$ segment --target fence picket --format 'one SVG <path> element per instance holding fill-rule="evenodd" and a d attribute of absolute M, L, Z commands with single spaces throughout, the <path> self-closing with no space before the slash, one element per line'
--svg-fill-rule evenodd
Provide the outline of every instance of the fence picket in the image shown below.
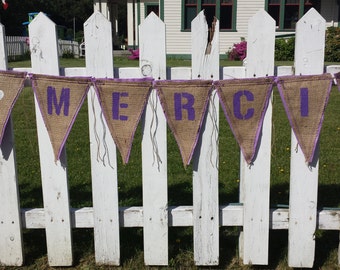
<path fill-rule="evenodd" d="M 18 187 L 16 169 L 12 119 L 10 117 L 7 124 L 0 148 L 0 167 L 1 175 L 0 180 L 1 184 L 0 195 L 0 245 L 0 264 L 9 265 L 14 265 L 19 266 L 23 264 L 23 256 L 22 237 L 20 213 L 20 205 L 18 193 Z M 4 26 L 0 23 L 0 70 L 7 70 L 7 55 L 5 45 L 5 31 Z"/>
<path fill-rule="evenodd" d="M 143 206 L 144 218 L 144 257 L 146 265 L 168 265 L 168 207 L 167 184 L 167 123 L 159 100 L 155 89 L 153 89 L 149 98 L 144 115 L 142 147 Z M 152 11 L 139 27 L 140 47 L 140 71 L 142 76 L 147 77 L 152 77 L 157 80 L 166 80 L 166 74 L 165 30 L 165 24 Z"/>
<path fill-rule="evenodd" d="M 193 156 L 193 207 L 194 229 L 194 260 L 197 265 L 218 265 L 219 261 L 219 216 L 218 193 L 218 168 L 219 164 L 218 155 L 218 136 L 219 114 L 219 101 L 217 97 L 216 90 L 214 90 L 211 95 L 206 115 L 202 125 L 202 131 Z M 211 40 L 211 48 L 210 53 L 206 53 L 208 37 L 208 26 L 203 11 L 201 11 L 192 22 L 192 79 L 219 79 L 219 21 L 216 22 L 215 31 Z"/>
<path fill-rule="evenodd" d="M 240 200 L 244 206 L 243 245 L 243 249 L 242 254 L 244 263 L 249 264 L 268 264 L 269 228 L 269 200 L 270 178 L 271 137 L 272 117 L 272 105 L 270 101 L 263 121 L 262 135 L 259 144 L 257 155 L 253 165 L 249 166 L 241 156 L 240 185 Z M 274 74 L 274 55 L 275 33 L 275 22 L 271 16 L 264 10 L 259 10 L 249 21 L 248 25 L 246 77 L 250 78 L 255 77 L 262 77 Z"/>
<path fill-rule="evenodd" d="M 36 120 L 37 124 L 42 186 L 45 215 L 46 236 L 48 257 L 49 264 L 52 266 L 71 266 L 73 260 L 71 234 L 70 209 L 69 197 L 67 179 L 66 152 L 64 147 L 59 161 L 55 162 L 52 146 L 50 142 L 49 136 L 42 117 L 37 100 L 35 99 Z M 59 75 L 59 67 L 57 43 L 56 26 L 46 15 L 40 12 L 29 25 L 30 45 L 31 54 L 32 72 L 36 73 L 52 75 Z"/>
<path fill-rule="evenodd" d="M 110 134 L 107 124 L 103 118 L 102 109 L 92 86 L 88 94 L 88 103 L 89 125 L 91 161 L 92 187 L 94 218 L 95 259 L 98 264 L 119 265 L 120 261 L 119 215 L 118 204 L 117 161 L 116 146 Z M 111 23 L 99 12 L 95 12 L 84 24 L 84 31 L 86 43 L 86 51 L 85 55 L 86 65 L 86 73 L 97 78 L 113 78 L 113 55 L 112 42 L 110 37 L 111 33 Z M 99 144 L 96 139 L 100 140 Z"/>
<path fill-rule="evenodd" d="M 304 156 L 297 142 L 295 135 L 291 131 L 291 157 L 290 166 L 291 172 L 290 176 L 289 227 L 289 241 L 288 264 L 292 267 L 312 267 L 314 262 L 316 221 L 317 203 L 318 179 L 318 151 L 316 151 L 312 164 L 306 164 Z M 300 75 L 323 74 L 325 35 L 325 20 L 319 15 L 315 9 L 311 9 L 296 23 L 295 67 L 295 75 Z"/>

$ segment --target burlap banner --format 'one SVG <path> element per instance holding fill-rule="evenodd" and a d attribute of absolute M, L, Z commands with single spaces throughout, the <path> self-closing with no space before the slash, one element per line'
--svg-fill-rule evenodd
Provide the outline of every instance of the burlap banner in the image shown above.
<path fill-rule="evenodd" d="M 185 166 L 189 164 L 196 146 L 202 122 L 203 121 L 212 86 L 212 81 L 202 80 L 193 80 L 189 81 L 155 81 L 154 86 L 157 90 L 169 126 L 175 138 L 180 150 L 183 162 Z"/>
<path fill-rule="evenodd" d="M 0 144 L 1 144 L 6 125 L 10 116 L 13 107 L 20 93 L 23 88 L 24 81 L 26 76 L 26 72 L 0 71 L 0 133 Z"/>
<path fill-rule="evenodd" d="M 111 134 L 118 149 L 119 150 L 124 164 L 128 162 L 135 132 L 149 96 L 152 84 L 152 79 L 99 79 L 95 81 L 95 85 L 97 93 L 103 112 L 105 118 Z"/>
<path fill-rule="evenodd" d="M 337 85 L 340 92 L 340 72 L 339 72 L 335 74 L 335 78 L 337 82 Z"/>
<path fill-rule="evenodd" d="M 258 143 L 262 128 L 263 120 L 267 109 L 273 86 L 274 81 L 274 77 L 267 77 L 265 78 L 241 79 L 224 80 L 215 82 L 220 100 L 227 120 L 236 139 L 241 149 L 243 155 L 247 163 L 251 164 L 254 160 Z"/>
<path fill-rule="evenodd" d="M 312 162 L 315 150 L 318 140 L 323 120 L 324 111 L 327 104 L 330 91 L 332 84 L 332 76 L 329 74 L 324 74 L 322 75 L 294 76 L 286 76 L 277 78 L 277 85 L 291 126 L 307 162 Z"/>
<path fill-rule="evenodd" d="M 59 159 L 61 152 L 80 108 L 92 83 L 91 78 L 85 77 L 66 77 L 42 75 L 32 74 L 31 76 L 33 89 L 46 127 L 49 135 L 55 156 L 55 160 Z"/>

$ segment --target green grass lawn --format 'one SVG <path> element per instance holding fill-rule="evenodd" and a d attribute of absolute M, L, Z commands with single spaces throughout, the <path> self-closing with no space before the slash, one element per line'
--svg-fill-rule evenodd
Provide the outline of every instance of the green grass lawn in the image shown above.
<path fill-rule="evenodd" d="M 23 91 L 13 109 L 13 118 L 21 208 L 43 207 L 34 107 L 32 89 L 27 87 Z M 318 207 L 340 207 L 340 171 L 338 167 L 340 163 L 340 92 L 333 86 L 320 138 L 320 161 Z M 72 129 L 66 144 L 68 164 L 69 185 L 71 206 L 76 208 L 92 205 L 87 105 L 85 101 Z M 290 128 L 277 89 L 274 89 L 273 102 L 273 130 L 270 205 L 289 204 L 289 182 Z M 239 149 L 221 110 L 220 117 L 220 138 L 219 204 L 238 202 L 239 182 Z M 132 149 L 130 161 L 127 165 L 123 165 L 118 154 L 119 169 L 118 173 L 119 199 L 120 206 L 131 206 L 142 205 L 141 158 L 141 131 L 138 127 Z M 172 135 L 168 131 L 168 191 L 169 205 L 192 205 L 192 171 L 190 166 L 184 170 L 178 148 Z M 193 241 L 192 228 L 169 228 L 169 267 L 187 269 L 195 269 L 193 261 Z M 121 228 L 121 257 L 122 269 L 143 269 L 143 233 L 141 228 Z M 48 269 L 44 230 L 24 230 L 25 269 Z M 108 267 L 95 266 L 94 255 L 93 229 L 73 229 L 73 236 L 75 269 L 108 269 Z M 220 269 L 253 269 L 242 265 L 237 256 L 239 227 L 222 227 L 220 231 Z M 339 236 L 337 231 L 321 231 L 316 233 L 316 266 L 325 269 L 337 269 L 337 249 Z M 267 269 L 289 269 L 287 265 L 287 231 L 270 231 L 270 265 Z M 84 59 L 60 59 L 60 66 L 84 66 Z M 138 66 L 138 62 L 124 59 L 115 59 L 115 64 L 121 66 Z M 190 66 L 190 61 L 173 60 L 168 61 L 168 66 Z M 29 66 L 29 61 L 9 63 L 10 67 Z"/>

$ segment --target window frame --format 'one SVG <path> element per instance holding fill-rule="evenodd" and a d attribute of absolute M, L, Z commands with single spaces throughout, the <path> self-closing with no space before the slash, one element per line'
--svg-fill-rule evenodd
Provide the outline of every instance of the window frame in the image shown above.
<path fill-rule="evenodd" d="M 236 21 L 237 13 L 236 15 L 237 9 L 237 0 L 232 0 L 232 3 L 230 4 L 221 3 L 221 0 L 215 0 L 217 1 L 213 4 L 202 4 L 202 0 L 196 0 L 196 4 L 192 4 L 192 6 L 196 6 L 196 16 L 203 9 L 204 5 L 209 6 L 215 6 L 215 15 L 218 20 L 220 20 L 221 12 L 221 6 L 232 6 L 232 10 L 231 27 L 230 29 L 220 29 L 220 32 L 235 32 L 236 30 Z M 185 15 L 186 11 L 185 9 L 187 5 L 185 0 L 182 0 L 181 13 L 181 31 L 184 32 L 190 32 L 192 28 L 185 28 L 185 22 L 186 20 Z"/>
<path fill-rule="evenodd" d="M 278 27 L 276 24 L 277 29 L 275 30 L 284 32 L 291 31 L 289 32 L 295 31 L 295 27 L 287 28 L 285 26 L 285 12 L 286 6 L 298 6 L 298 16 L 297 20 L 299 20 L 305 13 L 305 1 L 307 0 L 297 0 L 298 3 L 287 3 L 286 4 L 287 0 L 279 0 L 278 3 L 273 4 L 273 6 L 278 6 L 279 8 L 279 16 L 278 20 L 279 24 Z M 269 14 L 269 9 L 270 3 L 269 5 L 269 0 L 265 0 L 265 9 Z"/>

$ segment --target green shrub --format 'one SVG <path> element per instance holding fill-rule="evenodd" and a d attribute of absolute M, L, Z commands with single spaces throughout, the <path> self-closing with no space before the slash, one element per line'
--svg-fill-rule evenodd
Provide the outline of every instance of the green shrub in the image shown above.
<path fill-rule="evenodd" d="M 326 32 L 326 36 L 325 55 L 325 61 L 328 62 L 340 62 L 340 28 L 338 27 L 328 27 Z"/>
<path fill-rule="evenodd" d="M 69 50 L 65 50 L 62 54 L 62 58 L 74 58 L 74 55 L 73 51 Z"/>
<path fill-rule="evenodd" d="M 293 61 L 294 59 L 295 39 L 295 37 L 291 37 L 289 38 L 279 38 L 275 40 L 275 60 L 278 61 Z"/>

